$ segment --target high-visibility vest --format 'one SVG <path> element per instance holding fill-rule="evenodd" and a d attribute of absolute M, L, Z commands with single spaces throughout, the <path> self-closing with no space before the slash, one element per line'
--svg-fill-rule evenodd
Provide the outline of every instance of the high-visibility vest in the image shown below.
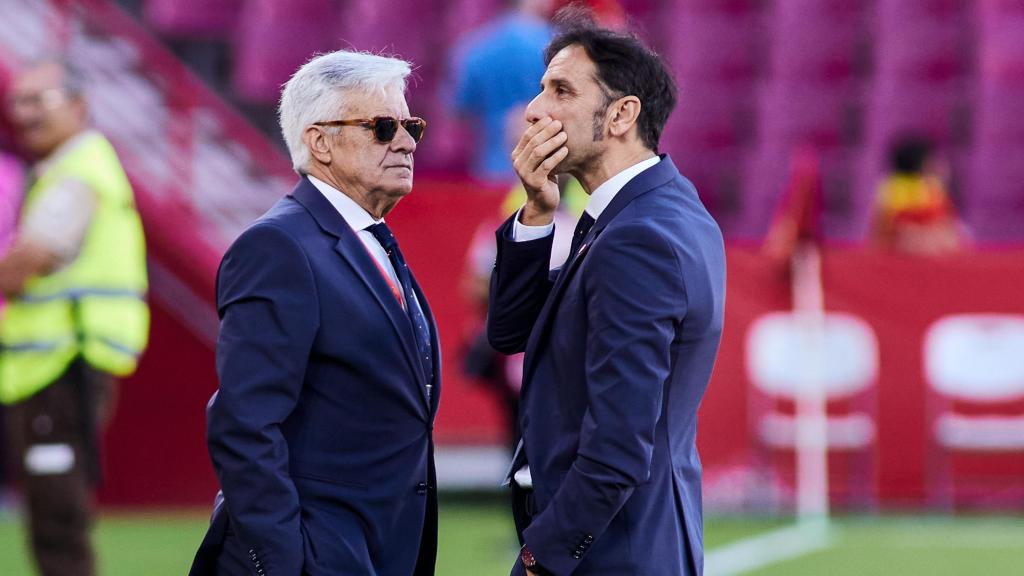
<path fill-rule="evenodd" d="M 27 398 L 52 383 L 65 372 L 73 360 L 80 357 L 97 369 L 120 377 L 132 374 L 148 340 L 150 315 L 145 298 L 148 285 L 143 231 L 130 184 L 110 143 L 100 133 L 88 132 L 43 172 L 26 195 L 22 215 L 26 214 L 48 188 L 70 179 L 86 184 L 97 197 L 96 208 L 79 253 L 73 262 L 47 275 L 34 277 L 27 282 L 23 293 L 9 302 L 0 326 L 0 402 L 10 404 Z"/>

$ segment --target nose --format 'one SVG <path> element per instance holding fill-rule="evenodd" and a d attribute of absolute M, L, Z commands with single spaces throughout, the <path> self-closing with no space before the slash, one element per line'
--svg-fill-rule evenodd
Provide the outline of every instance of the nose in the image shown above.
<path fill-rule="evenodd" d="M 538 94 L 527 106 L 525 110 L 525 118 L 528 123 L 532 124 L 538 121 L 546 115 L 540 102 L 542 94 Z"/>
<path fill-rule="evenodd" d="M 405 128 L 404 126 L 399 125 L 399 128 L 390 144 L 391 144 L 390 148 L 393 152 L 397 152 L 407 154 L 411 154 L 415 152 L 417 146 L 416 142 Z"/>

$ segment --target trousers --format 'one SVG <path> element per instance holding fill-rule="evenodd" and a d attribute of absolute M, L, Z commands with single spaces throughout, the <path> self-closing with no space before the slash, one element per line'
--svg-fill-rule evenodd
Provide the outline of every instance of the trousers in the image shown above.
<path fill-rule="evenodd" d="M 100 427 L 108 418 L 114 404 L 114 378 L 95 369 L 82 360 L 75 360 L 56 381 L 29 398 L 8 407 L 8 440 L 13 469 L 24 491 L 30 545 L 39 573 L 43 576 L 95 576 L 95 559 L 90 540 L 90 533 L 94 520 L 94 491 L 100 480 L 97 437 Z"/>

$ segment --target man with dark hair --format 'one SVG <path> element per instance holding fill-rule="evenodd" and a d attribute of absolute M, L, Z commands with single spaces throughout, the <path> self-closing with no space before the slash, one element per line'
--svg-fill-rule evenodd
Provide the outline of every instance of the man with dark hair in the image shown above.
<path fill-rule="evenodd" d="M 493 346 L 504 353 L 526 352 L 520 414 L 521 440 L 507 479 L 512 485 L 515 521 L 523 547 L 512 574 L 595 575 L 693 575 L 702 573 L 701 467 L 696 447 L 696 412 L 710 377 L 723 325 L 725 265 L 721 231 L 702 205 L 692 184 L 680 175 L 669 156 L 656 154 L 661 132 L 677 98 L 674 83 L 661 59 L 633 36 L 598 28 L 585 17 L 575 16 L 548 47 L 540 94 L 528 106 L 525 117 L 530 124 L 512 154 L 514 167 L 528 193 L 527 203 L 497 231 L 498 253 L 492 280 L 488 335 Z M 550 276 L 548 272 L 554 213 L 560 200 L 554 176 L 564 172 L 576 177 L 591 197 L 575 233 L 568 261 Z"/>

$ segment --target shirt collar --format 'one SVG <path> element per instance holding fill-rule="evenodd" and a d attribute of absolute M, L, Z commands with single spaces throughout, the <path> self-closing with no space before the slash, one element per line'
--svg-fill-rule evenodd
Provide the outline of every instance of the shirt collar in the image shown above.
<path fill-rule="evenodd" d="M 594 190 L 584 211 L 597 220 L 619 191 L 637 175 L 658 163 L 660 159 L 659 155 L 635 164 L 621 171 L 609 179 Z"/>
<path fill-rule="evenodd" d="M 383 219 L 376 220 L 350 197 L 335 188 L 311 175 L 306 175 L 309 180 L 325 197 L 334 207 L 353 230 L 360 231 L 372 225 L 383 222 Z"/>

